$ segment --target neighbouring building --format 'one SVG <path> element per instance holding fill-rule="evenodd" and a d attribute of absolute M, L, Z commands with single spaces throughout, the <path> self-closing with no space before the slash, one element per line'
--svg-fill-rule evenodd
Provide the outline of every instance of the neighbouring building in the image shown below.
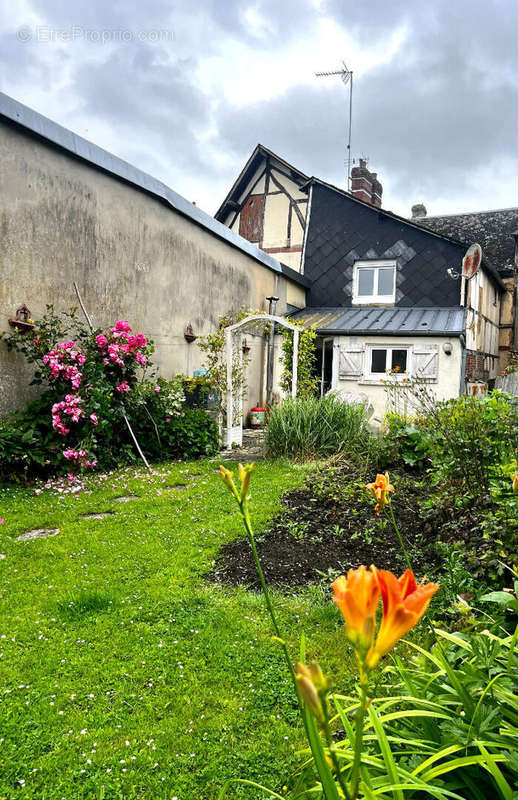
<path fill-rule="evenodd" d="M 303 189 L 310 177 L 293 167 L 271 151 L 259 144 L 254 151 L 215 215 L 216 219 L 266 252 L 274 256 L 295 270 L 300 271 L 308 202 L 307 192 Z"/>
<path fill-rule="evenodd" d="M 475 241 L 481 245 L 485 262 L 489 263 L 499 274 L 507 290 L 502 296 L 500 316 L 499 353 L 500 353 L 499 366 L 500 371 L 507 365 L 510 353 L 518 351 L 518 328 L 516 319 L 517 297 L 516 272 L 518 268 L 518 207 L 505 209 L 440 216 L 427 216 L 425 205 L 412 206 L 412 217 L 421 225 L 437 233 L 451 237 L 467 245 Z M 474 372 L 484 374 L 484 366 L 480 358 L 476 359 L 470 355 L 469 361 L 475 360 L 473 367 Z M 479 292 L 479 302 L 482 307 L 485 299 L 483 291 L 480 297 L 480 286 L 472 286 L 470 281 L 470 290 L 474 293 Z"/>
<path fill-rule="evenodd" d="M 279 313 L 304 307 L 307 279 L 213 218 L 154 178 L 0 93 L 0 330 L 9 331 L 8 319 L 14 317 L 16 309 L 25 303 L 34 318 L 42 317 L 49 303 L 57 310 L 67 310 L 78 304 L 74 286 L 75 281 L 95 327 L 109 326 L 118 318 L 129 319 L 135 330 L 141 330 L 156 341 L 155 363 L 166 378 L 178 373 L 190 375 L 203 364 L 200 349 L 184 337 L 186 326 L 190 324 L 196 337 L 215 329 L 220 316 L 240 306 L 268 310 L 267 296 L 277 295 Z M 21 357 L 0 344 L 0 416 L 23 405 L 27 401 L 29 372 Z M 263 336 L 249 338 L 253 356 L 249 377 L 251 405 L 264 397 L 263 375 L 267 347 Z"/>
<path fill-rule="evenodd" d="M 481 227 L 460 231 L 460 226 L 446 230 L 425 215 L 424 207 L 414 207 L 415 217 L 408 220 L 381 207 L 382 188 L 376 173 L 370 172 L 364 158 L 351 172 L 351 192 L 304 175 L 261 145 L 256 148 L 248 164 L 266 171 L 281 163 L 285 174 L 308 200 L 298 269 L 310 281 L 305 309 L 294 312 L 293 316 L 317 327 L 321 392 L 331 389 L 352 395 L 368 395 L 379 421 L 386 411 L 384 382 L 388 373 L 397 370 L 399 376 L 420 375 L 431 385 L 438 400 L 456 396 L 463 392 L 484 390 L 497 376 L 513 328 L 505 327 L 514 312 L 514 243 L 509 226 L 513 227 L 512 216 L 495 211 L 492 235 L 483 238 Z M 257 190 L 257 171 L 252 175 L 245 168 L 217 214 L 218 218 L 228 220 L 231 206 L 235 225 L 252 197 L 260 194 L 260 207 L 268 208 L 269 196 L 266 184 L 260 184 L 263 194 Z M 475 277 L 465 283 L 461 278 L 462 260 L 468 245 L 478 241 L 483 247 L 483 262 Z M 271 216 L 256 229 L 255 240 L 259 247 L 268 240 L 270 230 L 288 231 L 288 205 L 278 206 L 279 219 L 275 223 Z"/>

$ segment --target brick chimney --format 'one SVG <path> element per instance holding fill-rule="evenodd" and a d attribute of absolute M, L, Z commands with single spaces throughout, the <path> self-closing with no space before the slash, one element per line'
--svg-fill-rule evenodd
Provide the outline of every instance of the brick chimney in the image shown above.
<path fill-rule="evenodd" d="M 381 204 L 383 189 L 381 184 L 377 178 L 377 173 L 372 173 L 367 169 L 367 159 L 359 158 L 359 167 L 354 167 L 351 171 L 351 192 L 354 196 L 363 201 L 381 208 Z"/>
<path fill-rule="evenodd" d="M 425 218 L 427 214 L 427 210 L 423 203 L 412 205 L 411 209 L 412 219 L 416 219 Z"/>

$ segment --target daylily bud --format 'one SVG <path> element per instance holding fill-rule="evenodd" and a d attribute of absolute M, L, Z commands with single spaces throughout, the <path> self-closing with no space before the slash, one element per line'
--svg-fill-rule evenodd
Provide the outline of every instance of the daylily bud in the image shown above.
<path fill-rule="evenodd" d="M 237 492 L 234 482 L 234 478 L 233 473 L 222 465 L 220 465 L 219 469 L 222 478 L 225 484 L 231 493 L 235 495 Z"/>
<path fill-rule="evenodd" d="M 254 464 L 248 464 L 245 466 L 239 463 L 238 468 L 238 472 L 241 483 L 241 500 L 247 497 L 251 477 L 251 473 L 254 467 Z"/>
<path fill-rule="evenodd" d="M 328 687 L 328 681 L 324 676 L 320 667 L 316 662 L 312 662 L 309 668 L 304 664 L 300 662 L 295 666 L 295 676 L 300 696 L 307 707 L 319 721 L 323 720 L 324 713 L 320 694 L 326 692 Z"/>
<path fill-rule="evenodd" d="M 320 665 L 314 661 L 309 664 L 309 671 L 311 678 L 313 684 L 318 691 L 327 690 L 328 686 L 328 681 L 325 677 L 322 671 Z"/>
<path fill-rule="evenodd" d="M 512 490 L 514 494 L 518 494 L 518 472 L 514 472 L 516 473 L 511 473 L 509 476 L 512 482 Z"/>

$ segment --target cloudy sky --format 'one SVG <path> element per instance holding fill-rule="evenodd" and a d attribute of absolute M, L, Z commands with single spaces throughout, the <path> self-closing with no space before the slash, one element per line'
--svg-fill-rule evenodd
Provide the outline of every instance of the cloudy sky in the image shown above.
<path fill-rule="evenodd" d="M 213 0 L 25 0 L 0 0 L 0 90 L 155 176 L 209 212 L 214 213 L 257 142 L 262 143 L 304 171 L 344 187 L 348 94 L 338 78 L 315 78 L 315 71 L 337 69 L 343 59 L 354 72 L 352 156 L 368 156 L 370 169 L 377 171 L 384 188 L 383 206 L 407 216 L 414 202 L 425 202 L 429 215 L 518 206 L 518 2 L 511 0 Z"/>

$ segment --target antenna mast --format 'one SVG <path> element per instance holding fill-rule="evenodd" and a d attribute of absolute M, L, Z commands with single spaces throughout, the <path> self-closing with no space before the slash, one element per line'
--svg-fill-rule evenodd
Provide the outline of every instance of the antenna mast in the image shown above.
<path fill-rule="evenodd" d="M 329 71 L 317 72 L 314 74 L 318 77 L 324 77 L 339 76 L 346 87 L 349 83 L 349 123 L 348 132 L 347 155 L 347 189 L 350 190 L 351 155 L 352 114 L 353 73 L 353 72 L 348 69 L 344 61 L 342 61 L 342 68 L 335 71 Z"/>

